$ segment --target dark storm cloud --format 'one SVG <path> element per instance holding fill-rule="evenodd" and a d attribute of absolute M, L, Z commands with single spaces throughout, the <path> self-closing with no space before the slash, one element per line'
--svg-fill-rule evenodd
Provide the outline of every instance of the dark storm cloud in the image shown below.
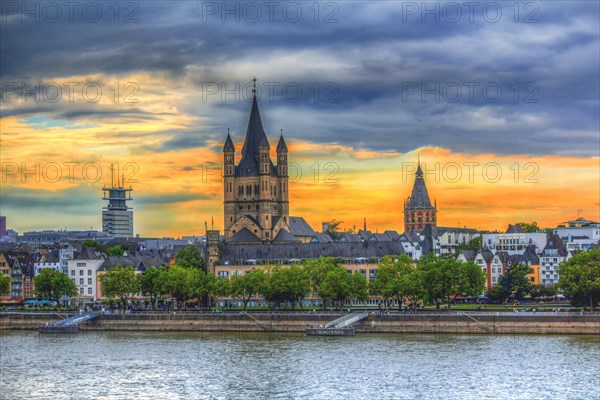
<path fill-rule="evenodd" d="M 207 17 L 205 4 L 189 1 L 175 3 L 138 1 L 137 24 L 114 23 L 110 11 L 97 23 L 61 21 L 57 23 L 22 23 L 14 17 L 2 25 L 0 68 L 3 82 L 93 74 L 162 73 L 176 85 L 194 85 L 199 93 L 207 82 L 247 83 L 254 74 L 263 82 L 294 83 L 303 91 L 298 100 L 279 90 L 261 97 L 261 113 L 272 141 L 282 127 L 287 137 L 378 150 L 407 151 L 423 145 L 442 146 L 456 151 L 553 154 L 598 155 L 599 29 L 599 4 L 595 2 L 538 2 L 533 9 L 521 6 L 519 16 L 503 2 L 501 20 L 482 17 L 481 4 L 470 23 L 466 9 L 458 23 L 449 22 L 451 16 L 442 12 L 445 3 L 429 3 L 430 7 L 440 6 L 437 15 L 422 15 L 423 2 L 337 2 L 336 23 L 322 23 L 328 10 L 323 2 L 318 24 L 306 6 L 298 23 L 289 23 L 277 12 L 273 23 L 263 18 L 259 23 L 220 21 L 221 15 Z M 191 123 L 187 131 L 176 131 L 153 149 L 163 151 L 203 146 L 222 137 L 229 126 L 238 141 L 244 136 L 249 103 L 212 96 L 204 103 L 198 94 L 197 101 L 179 111 L 203 120 Z M 46 105 L 38 110 L 59 119 L 111 118 L 111 111 L 55 109 Z M 153 120 L 153 116 L 129 109 L 118 117 Z M 29 114 L 33 108 L 3 111 L 2 116 Z M 408 3 L 418 6 L 417 15 L 406 12 Z M 458 87 L 462 94 L 458 99 L 453 91 Z"/>

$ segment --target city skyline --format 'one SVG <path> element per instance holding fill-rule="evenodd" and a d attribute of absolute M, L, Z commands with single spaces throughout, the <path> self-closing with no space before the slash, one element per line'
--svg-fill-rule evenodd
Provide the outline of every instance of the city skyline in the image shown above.
<path fill-rule="evenodd" d="M 126 9 L 115 19 L 111 10 L 104 10 L 103 18 L 93 23 L 76 13 L 74 22 L 64 17 L 53 23 L 22 20 L 19 10 L 2 10 L 2 110 L 0 116 L 2 163 L 1 214 L 8 217 L 8 227 L 21 231 L 58 228 L 101 229 L 101 187 L 108 182 L 110 163 L 133 164 L 135 233 L 144 236 L 177 236 L 201 233 L 212 217 L 222 231 L 222 181 L 211 172 L 204 183 L 202 167 L 222 162 L 222 144 L 229 127 L 236 148 L 241 148 L 250 104 L 251 77 L 256 76 L 265 132 L 273 145 L 283 128 L 292 162 L 302 167 L 302 178 L 290 181 L 290 215 L 303 217 L 315 228 L 332 218 L 360 227 L 365 216 L 370 230 L 403 229 L 403 201 L 410 196 L 414 175 L 408 175 L 420 155 L 430 196 L 437 199 L 440 225 L 494 230 L 522 220 L 550 227 L 579 216 L 600 221 L 600 189 L 598 139 L 598 4 L 578 3 L 566 10 L 558 4 L 538 3 L 531 19 L 525 9 L 517 16 L 505 6 L 499 20 L 477 13 L 472 23 L 464 18 L 455 23 L 440 9 L 437 21 L 392 4 L 340 3 L 335 10 L 322 9 L 318 19 L 306 8 L 301 19 L 292 23 L 286 15 L 252 23 L 240 8 L 239 20 L 221 20 L 221 14 L 198 3 L 181 3 L 174 7 L 141 1 L 131 23 L 125 23 Z M 31 171 L 34 164 L 61 166 L 61 180 L 31 178 L 22 183 L 21 168 Z M 95 183 L 81 177 L 85 165 L 99 165 L 104 177 Z M 265 35 L 264 28 L 282 29 L 282 35 Z M 491 179 L 498 168 L 503 174 L 498 183 Z M 69 165 L 73 166 L 74 180 L 68 180 Z M 482 175 L 483 166 L 490 166 L 489 175 Z M 438 177 L 428 171 L 438 166 Z M 332 13 L 336 22 L 323 20 Z M 455 181 L 457 166 L 462 178 Z M 63 88 L 57 101 L 57 87 Z M 492 42 L 504 45 L 485 47 Z"/>

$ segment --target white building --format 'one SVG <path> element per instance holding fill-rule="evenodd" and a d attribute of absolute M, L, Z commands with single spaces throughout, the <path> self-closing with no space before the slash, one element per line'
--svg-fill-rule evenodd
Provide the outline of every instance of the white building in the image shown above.
<path fill-rule="evenodd" d="M 97 272 L 105 259 L 105 255 L 94 248 L 84 248 L 81 253 L 76 255 L 73 259 L 68 261 L 68 275 L 76 285 L 79 294 L 78 298 L 80 302 L 92 302 L 97 300 Z"/>
<path fill-rule="evenodd" d="M 49 268 L 59 272 L 62 272 L 60 260 L 57 259 L 47 258 L 43 261 L 36 261 L 34 264 L 34 276 L 37 276 L 43 269 L 47 269 Z"/>
<path fill-rule="evenodd" d="M 558 268 L 560 263 L 570 258 L 571 254 L 566 248 L 561 238 L 557 235 L 551 235 L 547 243 L 540 256 L 540 280 L 542 285 L 550 286 L 558 283 L 559 277 L 559 273 Z"/>
<path fill-rule="evenodd" d="M 600 243 L 600 223 L 591 222 L 577 224 L 577 220 L 569 222 L 567 226 L 557 227 L 553 232 L 562 239 L 565 244 L 568 251 L 573 252 L 581 250 L 585 251 L 589 251 L 592 246 Z M 583 221 L 583 219 L 578 220 Z"/>
<path fill-rule="evenodd" d="M 519 226 L 513 225 L 509 225 L 509 227 L 505 233 L 492 233 L 482 234 L 482 246 L 494 252 L 499 251 L 504 251 L 511 255 L 518 255 L 523 254 L 530 245 L 535 245 L 538 253 L 546 246 L 547 240 L 547 234 L 544 232 L 536 232 L 532 233 L 528 232 L 523 232 Z"/>

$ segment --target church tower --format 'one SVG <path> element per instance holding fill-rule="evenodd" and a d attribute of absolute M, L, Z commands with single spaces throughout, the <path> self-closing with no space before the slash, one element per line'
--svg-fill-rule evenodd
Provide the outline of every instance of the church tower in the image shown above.
<path fill-rule="evenodd" d="M 404 207 L 404 220 L 405 232 L 414 231 L 420 231 L 424 230 L 426 226 L 436 227 L 437 223 L 437 204 L 432 205 L 428 193 L 425 183 L 422 169 L 419 160 L 412 192 L 411 197 L 405 200 Z"/>
<path fill-rule="evenodd" d="M 270 154 L 271 147 L 263 127 L 256 96 L 256 79 L 255 77 L 252 105 L 247 130 L 239 164 L 235 166 L 235 147 L 229 131 L 223 148 L 224 158 L 224 215 L 225 241 L 251 243 L 293 239 L 289 233 L 289 217 L 287 156 L 288 150 L 282 133 L 277 148 L 277 167 L 273 164 Z"/>

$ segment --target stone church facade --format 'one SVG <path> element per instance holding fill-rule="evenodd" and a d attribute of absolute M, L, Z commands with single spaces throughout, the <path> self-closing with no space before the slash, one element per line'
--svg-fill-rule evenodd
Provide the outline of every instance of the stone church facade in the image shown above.
<path fill-rule="evenodd" d="M 229 132 L 223 148 L 224 158 L 224 233 L 226 241 L 242 243 L 277 242 L 298 242 L 290 233 L 288 170 L 288 149 L 282 133 L 276 149 L 276 165 L 271 159 L 271 149 L 269 141 L 264 130 L 255 93 L 253 99 L 247 130 L 239 164 L 235 164 L 236 150 Z"/>

